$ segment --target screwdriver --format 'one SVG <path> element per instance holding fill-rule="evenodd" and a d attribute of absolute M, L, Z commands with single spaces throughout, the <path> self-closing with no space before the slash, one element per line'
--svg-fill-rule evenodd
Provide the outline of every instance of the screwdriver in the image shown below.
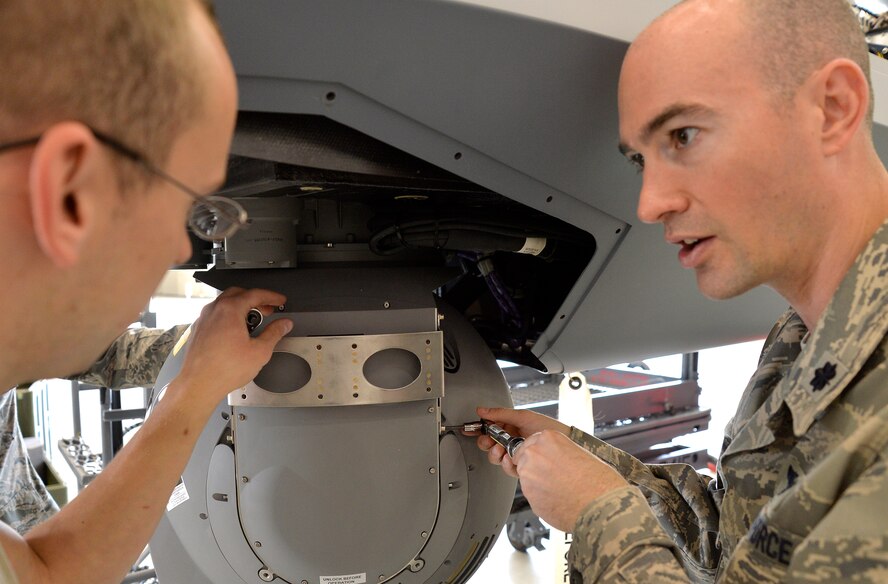
<path fill-rule="evenodd" d="M 523 437 L 514 437 L 499 426 L 491 422 L 480 420 L 478 421 L 452 426 L 442 426 L 442 431 L 456 430 L 460 430 L 464 432 L 474 432 L 479 431 L 483 434 L 489 435 L 493 440 L 505 448 L 511 458 L 524 441 Z"/>
<path fill-rule="evenodd" d="M 502 428 L 493 423 L 485 422 L 484 427 L 482 431 L 488 435 L 505 449 L 509 456 L 513 457 L 518 448 L 522 445 L 525 439 L 522 437 L 513 437 Z"/>

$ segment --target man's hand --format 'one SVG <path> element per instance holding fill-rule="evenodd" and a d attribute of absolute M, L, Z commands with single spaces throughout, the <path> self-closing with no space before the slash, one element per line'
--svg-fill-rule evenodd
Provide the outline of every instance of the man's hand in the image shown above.
<path fill-rule="evenodd" d="M 247 313 L 253 308 L 257 308 L 266 316 L 273 313 L 277 307 L 286 303 L 286 297 L 279 293 L 260 289 L 247 290 L 233 287 L 226 290 L 213 302 L 202 309 L 200 318 L 193 325 L 186 355 L 177 380 L 179 386 L 189 388 L 189 393 L 196 391 L 206 393 L 214 405 L 230 392 L 249 383 L 270 359 L 275 346 L 294 326 L 289 319 L 279 319 L 269 324 L 260 335 L 254 338 L 250 336 L 246 324 Z"/>
<path fill-rule="evenodd" d="M 166 507 L 171 491 L 178 481 L 209 414 L 228 392 L 249 382 L 269 360 L 277 342 L 292 329 L 292 321 L 281 319 L 270 323 L 259 337 L 251 338 L 247 330 L 246 315 L 252 307 L 268 315 L 287 300 L 283 295 L 269 291 L 232 288 L 224 292 L 204 310 L 194 325 L 180 374 L 169 386 L 167 398 L 159 402 L 140 430 L 95 480 L 57 514 L 22 537 L 10 529 L 0 526 L 0 541 L 21 584 L 67 582 L 76 584 L 120 582 L 154 530 Z M 108 553 L 108 542 L 113 542 L 113 553 Z"/>
<path fill-rule="evenodd" d="M 514 459 L 508 462 L 516 468 L 523 493 L 535 513 L 552 526 L 566 532 L 572 531 L 580 514 L 594 499 L 628 484 L 614 469 L 572 441 L 563 433 L 551 430 L 545 430 L 529 437 L 515 453 Z"/>
<path fill-rule="evenodd" d="M 512 436 L 528 437 L 539 432 L 547 430 L 563 434 L 568 437 L 570 431 L 569 427 L 547 416 L 526 410 L 518 410 L 502 408 L 478 408 L 477 412 L 482 419 L 491 421 L 500 426 Z M 502 466 L 504 471 L 511 476 L 518 477 L 517 472 L 511 458 L 506 455 L 505 449 L 488 436 L 480 435 L 477 440 L 478 447 L 483 451 L 487 452 L 490 463 Z"/>

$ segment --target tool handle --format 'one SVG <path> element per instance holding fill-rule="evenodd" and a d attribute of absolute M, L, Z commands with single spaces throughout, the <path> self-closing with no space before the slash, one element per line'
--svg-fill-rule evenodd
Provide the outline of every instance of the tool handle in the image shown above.
<path fill-rule="evenodd" d="M 514 454 L 524 441 L 524 437 L 513 437 L 503 429 L 495 424 L 487 423 L 485 426 L 486 433 L 496 442 L 505 448 L 510 457 L 514 456 Z"/>
<path fill-rule="evenodd" d="M 518 448 L 523 444 L 525 439 L 522 437 L 512 437 L 508 442 L 505 448 L 510 457 L 513 457 Z"/>

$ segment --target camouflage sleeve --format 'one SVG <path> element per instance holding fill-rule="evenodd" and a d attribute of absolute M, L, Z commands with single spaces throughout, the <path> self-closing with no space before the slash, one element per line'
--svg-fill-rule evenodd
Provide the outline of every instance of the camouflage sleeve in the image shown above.
<path fill-rule="evenodd" d="M 688 464 L 646 465 L 631 455 L 577 429 L 571 428 L 571 439 L 616 469 L 633 486 L 631 498 L 625 492 L 620 504 L 633 509 L 632 513 L 637 526 L 653 520 L 658 536 L 663 534 L 678 551 L 676 555 L 660 544 L 656 544 L 656 556 L 668 555 L 671 564 L 677 561 L 685 574 L 693 575 L 695 580 L 704 582 L 712 579 L 719 561 L 719 551 L 716 544 L 720 514 L 709 490 L 710 479 L 698 473 Z M 637 557 L 632 561 L 637 564 L 644 562 Z M 598 526 L 597 531 L 610 527 Z M 636 509 L 639 503 L 642 510 Z"/>
<path fill-rule="evenodd" d="M 690 582 L 688 575 L 677 560 L 675 544 L 658 524 L 645 499 L 637 487 L 628 486 L 607 494 L 590 504 L 581 515 L 575 527 L 573 541 L 569 554 L 571 577 L 570 582 L 597 583 L 652 583 Z"/>
<path fill-rule="evenodd" d="M 114 389 L 149 386 L 153 385 L 162 366 L 172 350 L 176 342 L 189 325 L 179 325 L 167 330 L 146 328 L 128 330 L 114 341 L 101 357 L 87 370 L 68 378 L 74 380 Z"/>
<path fill-rule="evenodd" d="M 49 494 L 29 458 L 23 437 L 16 419 L 16 398 L 14 389 L 0 395 L 0 520 L 10 526 L 22 535 L 58 511 L 58 507 Z"/>

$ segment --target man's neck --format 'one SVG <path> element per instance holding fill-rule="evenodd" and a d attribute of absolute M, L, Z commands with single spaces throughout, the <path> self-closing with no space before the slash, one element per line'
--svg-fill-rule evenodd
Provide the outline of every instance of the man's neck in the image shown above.
<path fill-rule="evenodd" d="M 873 187 L 866 193 L 853 199 L 846 209 L 846 215 L 836 209 L 836 217 L 832 222 L 832 229 L 820 241 L 820 248 L 812 253 L 812 264 L 800 267 L 800 273 L 793 275 L 785 282 L 773 286 L 791 305 L 799 314 L 808 328 L 814 329 L 845 277 L 876 232 L 888 219 L 888 175 L 880 166 L 880 176 L 870 183 Z"/>

